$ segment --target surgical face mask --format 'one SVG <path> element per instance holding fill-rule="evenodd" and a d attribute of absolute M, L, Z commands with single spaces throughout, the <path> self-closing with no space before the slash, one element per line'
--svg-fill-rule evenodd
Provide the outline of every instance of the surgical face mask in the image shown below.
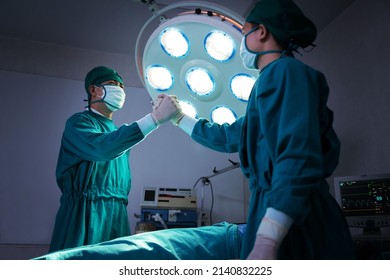
<path fill-rule="evenodd" d="M 242 58 L 244 66 L 249 69 L 257 69 L 257 62 L 259 54 L 255 52 L 249 51 L 246 44 L 246 40 L 247 36 L 258 29 L 258 27 L 256 27 L 243 36 L 240 47 L 240 57 Z"/>
<path fill-rule="evenodd" d="M 104 94 L 102 100 L 102 101 L 106 103 L 107 107 L 113 112 L 117 110 L 122 108 L 124 104 L 126 95 L 124 91 L 120 86 L 112 85 L 100 85 L 102 86 L 104 90 Z"/>
<path fill-rule="evenodd" d="M 258 54 L 254 53 L 249 51 L 246 45 L 246 37 L 245 35 L 242 39 L 242 40 L 240 48 L 240 57 L 242 58 L 244 66 L 249 69 L 256 69 L 258 68 L 257 65 Z"/>

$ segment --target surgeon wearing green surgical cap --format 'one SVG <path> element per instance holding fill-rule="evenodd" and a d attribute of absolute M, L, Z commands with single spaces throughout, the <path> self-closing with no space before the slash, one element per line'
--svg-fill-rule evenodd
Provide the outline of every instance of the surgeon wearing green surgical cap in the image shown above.
<path fill-rule="evenodd" d="M 177 106 L 177 100 L 160 94 L 156 101 L 151 113 L 137 121 L 117 127 L 112 120 L 113 113 L 124 105 L 126 95 L 122 78 L 115 70 L 104 66 L 98 66 L 89 71 L 85 79 L 85 87 L 88 104 L 85 111 L 73 114 L 66 122 L 62 138 L 56 171 L 56 179 L 61 192 L 60 207 L 57 214 L 49 251 L 57 251 L 62 249 L 98 243 L 120 237 L 130 235 L 130 230 L 127 209 L 128 197 L 131 187 L 131 176 L 129 160 L 130 149 L 142 141 L 148 134 L 180 112 Z"/>
<path fill-rule="evenodd" d="M 182 114 L 172 121 L 203 146 L 222 152 L 239 153 L 242 171 L 248 179 L 250 190 L 250 200 L 246 231 L 241 254 L 242 259 L 354 259 L 352 243 L 349 229 L 338 205 L 330 193 L 326 179 L 334 172 L 339 160 L 340 143 L 332 126 L 333 113 L 327 106 L 327 102 L 329 90 L 325 76 L 317 70 L 301 62 L 294 56 L 302 49 L 313 49 L 317 33 L 315 25 L 306 17 L 298 6 L 291 0 L 262 0 L 257 2 L 247 17 L 242 30 L 243 36 L 240 50 L 240 54 L 245 66 L 252 69 L 258 69 L 259 75 L 252 89 L 245 114 L 230 125 L 225 123 L 221 125 L 202 119 L 197 120 Z"/>

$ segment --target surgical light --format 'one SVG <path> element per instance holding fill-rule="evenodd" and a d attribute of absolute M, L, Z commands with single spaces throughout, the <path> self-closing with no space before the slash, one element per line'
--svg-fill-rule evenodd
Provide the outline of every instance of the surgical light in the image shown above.
<path fill-rule="evenodd" d="M 211 121 L 220 124 L 226 123 L 231 124 L 236 120 L 236 116 L 234 112 L 231 109 L 224 106 L 220 106 L 212 110 L 211 115 Z"/>
<path fill-rule="evenodd" d="M 207 53 L 213 58 L 219 61 L 226 61 L 232 57 L 234 53 L 235 49 L 235 45 L 233 40 L 227 33 L 218 30 L 210 32 L 206 37 L 205 42 L 205 48 Z"/>
<path fill-rule="evenodd" d="M 187 115 L 192 117 L 197 119 L 198 115 L 195 108 L 190 102 L 184 101 L 179 101 L 181 107 L 183 112 Z"/>
<path fill-rule="evenodd" d="M 146 69 L 146 79 L 149 85 L 154 89 L 158 91 L 165 91 L 171 88 L 171 87 L 173 83 L 173 78 L 171 73 L 168 69 L 163 66 L 159 65 L 152 65 Z"/>
<path fill-rule="evenodd" d="M 160 42 L 163 50 L 169 55 L 173 57 L 181 57 L 187 54 L 189 49 L 189 43 L 187 38 L 186 37 L 179 29 L 175 28 L 167 28 L 161 32 Z"/>
<path fill-rule="evenodd" d="M 210 73 L 205 69 L 197 67 L 190 69 L 187 73 L 185 79 L 187 85 L 192 92 L 197 95 L 202 96 L 211 94 L 214 90 L 215 89 L 215 85 L 214 80 Z"/>
<path fill-rule="evenodd" d="M 255 77 L 245 74 L 236 74 L 232 79 L 230 85 L 232 93 L 239 99 L 243 101 L 248 101 L 252 87 L 253 87 L 255 81 Z"/>
<path fill-rule="evenodd" d="M 137 70 L 142 82 L 152 99 L 156 99 L 161 92 L 171 95 L 176 95 L 185 113 L 198 118 L 205 118 L 218 123 L 231 123 L 244 114 L 253 84 L 258 74 L 257 71 L 245 68 L 239 55 L 239 49 L 242 37 L 241 29 L 245 19 L 224 7 L 211 3 L 199 1 L 181 1 L 158 10 L 154 7 L 152 16 L 144 25 L 137 38 L 136 45 L 136 56 Z"/>

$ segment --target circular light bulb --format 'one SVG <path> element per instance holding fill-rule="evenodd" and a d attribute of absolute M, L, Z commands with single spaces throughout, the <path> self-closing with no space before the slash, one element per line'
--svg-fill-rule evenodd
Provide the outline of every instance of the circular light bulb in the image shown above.
<path fill-rule="evenodd" d="M 163 50 L 168 54 L 173 57 L 180 57 L 184 56 L 188 53 L 189 47 L 189 42 L 187 38 L 184 34 L 183 32 L 176 28 L 167 28 L 161 32 L 160 39 L 160 43 Z"/>
<path fill-rule="evenodd" d="M 197 67 L 189 70 L 186 75 L 186 82 L 190 90 L 197 95 L 201 96 L 208 95 L 212 93 L 215 87 L 215 84 L 213 79 L 209 72 L 205 69 Z"/>
<path fill-rule="evenodd" d="M 170 89 L 173 83 L 173 77 L 171 73 L 166 67 L 159 65 L 151 65 L 146 71 L 146 79 L 150 86 L 155 89 L 160 91 L 164 91 Z"/>
<path fill-rule="evenodd" d="M 206 36 L 204 44 L 205 46 L 206 51 L 210 56 L 216 60 L 221 61 L 226 61 L 230 59 L 233 55 L 235 50 L 235 45 L 233 40 L 227 33 L 220 31 L 212 31 Z"/>
<path fill-rule="evenodd" d="M 251 91 L 255 82 L 255 78 L 247 74 L 236 74 L 231 80 L 230 86 L 233 93 L 237 98 L 244 101 L 248 101 Z"/>
<path fill-rule="evenodd" d="M 179 101 L 179 103 L 182 109 L 182 111 L 184 114 L 194 118 L 197 118 L 197 112 L 195 108 L 190 102 L 184 101 Z"/>
<path fill-rule="evenodd" d="M 211 113 L 211 120 L 216 123 L 221 124 L 226 123 L 231 124 L 236 121 L 236 117 L 233 111 L 230 109 L 224 106 L 222 106 L 215 108 Z"/>

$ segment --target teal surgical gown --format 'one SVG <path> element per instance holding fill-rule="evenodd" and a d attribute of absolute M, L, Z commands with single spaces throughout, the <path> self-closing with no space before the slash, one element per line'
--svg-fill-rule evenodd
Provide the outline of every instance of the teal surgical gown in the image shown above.
<path fill-rule="evenodd" d="M 325 179 L 331 175 L 338 164 L 340 143 L 332 127 L 333 115 L 327 106 L 328 86 L 323 74 L 292 57 L 281 57 L 268 65 L 260 72 L 252 90 L 247 106 L 246 114 L 230 125 L 212 124 L 205 120 L 198 120 L 191 135 L 194 140 L 209 148 L 222 152 L 238 152 L 244 174 L 248 177 L 251 195 L 248 215 L 246 235 L 243 242 L 241 257 L 246 258 L 250 252 L 255 240 L 258 227 L 268 207 L 281 211 L 293 218 L 294 222 L 279 249 L 278 258 L 283 259 L 353 259 L 353 249 L 349 229 L 338 205 L 329 192 L 329 187 Z"/>
<path fill-rule="evenodd" d="M 56 171 L 57 183 L 62 193 L 60 201 L 61 204 L 57 214 L 50 247 L 50 252 L 62 249 L 97 243 L 128 235 L 130 234 L 130 230 L 127 211 L 128 196 L 131 186 L 131 176 L 129 158 L 130 148 L 140 142 L 144 137 L 137 123 L 116 127 L 113 121 L 91 111 L 87 110 L 80 113 L 76 113 L 67 120 L 62 139 Z"/>

